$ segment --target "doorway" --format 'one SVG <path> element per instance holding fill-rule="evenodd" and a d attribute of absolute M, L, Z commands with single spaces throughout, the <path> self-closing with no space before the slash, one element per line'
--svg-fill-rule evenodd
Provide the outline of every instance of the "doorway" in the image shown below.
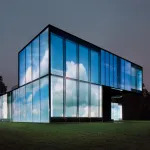
<path fill-rule="evenodd" d="M 118 121 L 122 120 L 122 105 L 118 103 L 111 103 L 111 119 L 115 121 Z"/>

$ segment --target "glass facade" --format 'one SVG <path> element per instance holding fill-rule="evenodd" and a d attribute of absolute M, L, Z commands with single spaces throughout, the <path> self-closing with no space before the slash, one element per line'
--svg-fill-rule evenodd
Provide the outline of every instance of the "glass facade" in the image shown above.
<path fill-rule="evenodd" d="M 99 52 L 93 49 L 89 49 L 89 48 L 85 46 L 70 40 L 67 38 L 63 38 L 57 34 L 51 33 L 50 43 L 51 47 L 51 117 L 102 117 L 102 106 L 101 101 L 102 97 L 99 95 L 102 95 L 102 91 L 100 85 L 99 79 L 100 81 L 99 73 L 100 69 L 99 66 L 100 56 Z"/>
<path fill-rule="evenodd" d="M 44 30 L 39 36 L 27 45 L 19 54 L 19 86 L 21 86 L 41 77 L 42 77 L 48 74 L 49 70 L 48 65 L 49 67 L 49 56 L 48 39 L 48 29 Z"/>
<path fill-rule="evenodd" d="M 142 68 L 130 62 L 107 51 L 94 46 L 76 38 L 70 36 L 65 33 L 54 31 L 48 28 L 42 32 L 23 49 L 19 54 L 19 88 L 11 92 L 11 93 L 8 97 L 9 103 L 13 105 L 6 108 L 6 97 L 0 96 L 0 118 L 8 118 L 8 115 L 14 122 L 49 122 L 51 117 L 86 117 L 95 118 L 102 117 L 102 102 L 103 96 L 102 85 L 122 90 L 138 92 L 142 90 L 142 83 L 143 77 L 142 72 Z M 113 107 L 119 107 L 113 105 Z"/>
<path fill-rule="evenodd" d="M 49 82 L 48 77 L 43 77 L 45 78 L 42 78 L 24 86 L 13 91 L 12 94 L 12 120 L 15 122 L 41 122 L 45 123 L 49 122 L 49 96 L 48 92 L 49 86 Z"/>

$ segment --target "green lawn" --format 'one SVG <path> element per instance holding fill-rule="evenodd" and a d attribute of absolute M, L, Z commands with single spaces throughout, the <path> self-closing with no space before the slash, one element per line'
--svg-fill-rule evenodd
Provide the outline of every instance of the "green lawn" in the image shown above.
<path fill-rule="evenodd" d="M 0 150 L 27 150 L 33 149 L 38 150 L 47 150 L 45 149 L 54 150 L 63 150 L 61 149 L 68 150 L 87 150 L 85 149 L 94 150 L 123 150 L 146 150 L 144 149 L 150 150 L 150 121 L 125 121 L 127 122 L 109 123 L 63 123 L 41 124 L 19 123 L 8 123 L 0 122 Z"/>

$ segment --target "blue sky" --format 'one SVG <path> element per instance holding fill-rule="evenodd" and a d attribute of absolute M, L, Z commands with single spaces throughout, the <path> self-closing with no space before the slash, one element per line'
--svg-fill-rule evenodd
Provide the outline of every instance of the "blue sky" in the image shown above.
<path fill-rule="evenodd" d="M 0 20 L 1 24 L 0 29 L 0 74 L 4 76 L 4 80 L 6 83 L 9 89 L 13 86 L 17 84 L 17 77 L 18 73 L 17 68 L 17 52 L 23 48 L 34 36 L 48 24 L 51 24 L 69 32 L 88 41 L 126 58 L 144 67 L 144 82 L 150 91 L 150 82 L 149 77 L 150 71 L 149 60 L 150 52 L 149 48 L 150 22 L 150 0 L 123 0 L 125 1 L 115 0 L 112 1 L 108 0 L 81 0 L 75 0 L 77 1 L 69 0 L 43 0 L 45 1 L 37 0 L 16 0 L 12 1 L 8 0 L 0 0 Z"/>

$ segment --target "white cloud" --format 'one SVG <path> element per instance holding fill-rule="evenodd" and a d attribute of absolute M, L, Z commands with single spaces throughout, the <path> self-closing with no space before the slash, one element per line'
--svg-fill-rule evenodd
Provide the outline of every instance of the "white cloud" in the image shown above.
<path fill-rule="evenodd" d="M 48 52 L 49 52 L 47 48 L 42 59 L 40 63 L 40 65 L 41 70 L 40 71 L 43 71 L 40 73 L 45 74 L 48 72 L 48 60 L 49 62 L 48 55 L 49 55 Z M 26 83 L 30 82 L 32 78 L 32 71 L 32 67 L 30 67 L 32 66 L 28 67 L 21 81 L 21 85 L 23 85 L 25 82 L 26 80 Z M 38 67 L 33 69 L 37 70 L 33 72 L 35 73 L 33 73 L 34 74 L 34 78 L 39 77 L 39 73 L 39 69 L 36 69 L 40 66 L 36 66 Z"/>
<path fill-rule="evenodd" d="M 83 64 L 79 64 L 79 75 L 81 80 L 87 80 L 88 78 L 88 76 L 85 68 Z"/>
<path fill-rule="evenodd" d="M 48 52 L 49 52 L 47 48 L 45 52 L 45 53 L 40 63 L 40 68 L 41 68 L 43 72 L 42 73 L 44 74 L 48 72 L 48 60 L 49 62 L 48 55 L 49 55 Z M 40 71 L 41 71 L 41 70 L 40 69 Z"/>
<path fill-rule="evenodd" d="M 39 115 L 40 114 L 40 110 L 36 109 L 35 107 L 32 111 L 33 114 L 35 115 Z"/>
<path fill-rule="evenodd" d="M 75 78 L 76 76 L 76 69 L 77 71 L 76 67 L 77 69 L 77 64 L 72 61 L 67 61 L 66 64 L 66 75 L 67 77 L 71 77 Z"/>

